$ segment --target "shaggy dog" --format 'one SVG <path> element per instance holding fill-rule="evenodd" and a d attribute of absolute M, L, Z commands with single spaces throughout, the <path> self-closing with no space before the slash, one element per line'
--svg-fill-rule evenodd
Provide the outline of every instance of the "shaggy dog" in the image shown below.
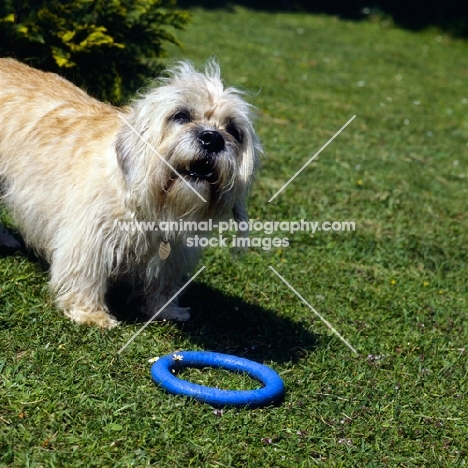
<path fill-rule="evenodd" d="M 195 233 L 177 230 L 143 229 L 147 222 L 166 223 L 173 221 L 201 222 L 210 220 L 214 223 L 232 217 L 239 222 L 247 219 L 246 198 L 261 149 L 252 126 L 251 109 L 236 89 L 223 87 L 218 65 L 211 60 L 202 74 L 186 62 L 180 62 L 170 69 L 168 74 L 126 108 L 117 108 L 98 101 L 59 76 L 34 69 L 11 59 L 0 59 L 0 180 L 2 187 L 2 201 L 9 208 L 26 243 L 50 263 L 50 285 L 58 306 L 75 322 L 111 328 L 118 323 L 106 306 L 106 293 L 113 282 L 124 278 L 140 288 L 144 295 L 145 313 L 151 317 L 176 293 L 182 277 L 193 269 L 200 257 L 200 249 L 187 246 L 187 237 Z M 188 320 L 188 309 L 178 307 L 175 300 L 161 312 L 160 319 Z"/>

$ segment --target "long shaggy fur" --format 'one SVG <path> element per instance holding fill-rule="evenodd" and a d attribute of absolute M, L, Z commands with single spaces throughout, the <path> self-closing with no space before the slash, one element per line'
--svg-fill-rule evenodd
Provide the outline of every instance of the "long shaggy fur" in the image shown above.
<path fill-rule="evenodd" d="M 197 72 L 189 63 L 180 62 L 128 107 L 119 109 L 98 101 L 59 76 L 36 70 L 10 59 L 0 59 L 0 176 L 4 202 L 9 208 L 26 242 L 50 263 L 50 285 L 59 307 L 74 321 L 110 328 L 117 323 L 106 308 L 105 297 L 110 283 L 123 277 L 143 286 L 147 314 L 152 315 L 175 293 L 181 277 L 193 269 L 200 257 L 200 250 L 186 247 L 186 233 L 118 229 L 118 222 L 156 222 L 178 220 L 192 221 L 217 220 L 233 216 L 239 221 L 247 219 L 246 198 L 261 149 L 251 123 L 251 110 L 237 90 L 222 86 L 218 64 L 209 62 L 204 73 Z M 189 312 L 173 303 L 163 311 L 161 318 L 187 320 Z M 158 252 L 162 242 L 171 246 L 169 258 L 163 260 Z M 207 201 L 202 200 L 188 185 Z"/>

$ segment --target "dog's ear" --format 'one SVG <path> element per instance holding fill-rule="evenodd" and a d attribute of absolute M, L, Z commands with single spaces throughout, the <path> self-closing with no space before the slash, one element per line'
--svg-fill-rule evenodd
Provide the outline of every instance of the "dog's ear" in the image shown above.
<path fill-rule="evenodd" d="M 238 226 L 242 222 L 248 223 L 249 217 L 248 219 L 247 211 L 246 198 L 244 195 L 242 198 L 238 198 L 233 208 L 233 217 L 236 222 Z M 245 247 L 236 246 L 238 247 L 232 247 L 230 250 L 232 255 L 240 255 L 246 252 Z M 249 236 L 249 229 L 243 229 L 237 228 L 237 238 L 245 238 Z"/>
<path fill-rule="evenodd" d="M 132 180 L 132 153 L 131 149 L 133 144 L 130 132 L 127 131 L 126 126 L 123 126 L 117 135 L 115 143 L 115 147 L 117 159 L 118 164 L 123 174 L 128 185 L 130 185 Z"/>
<path fill-rule="evenodd" d="M 233 208 L 233 217 L 237 224 L 241 223 L 242 222 L 248 222 L 247 208 L 246 203 L 246 198 L 244 195 L 236 201 Z"/>
<path fill-rule="evenodd" d="M 259 157 L 262 152 L 262 148 L 251 126 L 246 133 L 247 135 L 247 139 L 243 153 L 240 169 L 240 175 L 242 179 L 241 190 L 235 202 L 233 209 L 233 215 L 234 219 L 238 224 L 241 222 L 248 222 L 249 218 L 247 212 L 247 196 L 256 173 L 259 167 Z M 248 236 L 248 230 L 239 230 L 239 236 Z"/>

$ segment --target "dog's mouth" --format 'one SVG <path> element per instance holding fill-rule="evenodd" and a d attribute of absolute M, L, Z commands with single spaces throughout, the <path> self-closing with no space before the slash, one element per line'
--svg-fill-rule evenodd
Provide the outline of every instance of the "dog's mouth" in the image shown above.
<path fill-rule="evenodd" d="M 214 183 L 217 179 L 215 172 L 214 164 L 212 160 L 208 158 L 204 159 L 191 162 L 187 170 L 181 171 L 182 175 L 186 176 L 192 179 L 206 181 L 210 183 Z"/>

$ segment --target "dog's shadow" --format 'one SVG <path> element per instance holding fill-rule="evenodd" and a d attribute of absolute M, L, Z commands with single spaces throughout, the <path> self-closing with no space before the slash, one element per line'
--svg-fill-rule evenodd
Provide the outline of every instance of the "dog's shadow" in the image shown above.
<path fill-rule="evenodd" d="M 296 361 L 318 346 L 319 336 L 306 329 L 305 325 L 280 315 L 277 311 L 266 309 L 260 306 L 245 301 L 238 297 L 226 295 L 220 291 L 202 284 L 196 284 L 181 301 L 183 305 L 190 305 L 192 312 L 192 320 L 183 325 L 183 330 L 194 344 L 204 347 L 204 349 L 238 355 L 245 355 L 251 358 L 279 362 Z"/>
<path fill-rule="evenodd" d="M 176 323 L 182 336 L 198 347 L 208 350 L 247 357 L 261 361 L 296 362 L 318 346 L 320 335 L 311 332 L 302 324 L 280 315 L 278 311 L 270 310 L 245 301 L 238 297 L 231 296 L 203 284 L 198 283 L 193 285 L 181 299 L 181 306 L 190 306 L 192 316 L 190 322 Z M 124 323 L 144 323 L 149 318 L 140 316 L 138 300 L 132 303 L 128 301 L 131 289 L 120 283 L 112 288 L 106 298 L 112 314 Z M 0 249 L 0 256 L 9 255 L 19 252 L 28 257 L 30 261 L 38 263 L 45 272 L 48 268 L 47 264 L 35 255 L 33 251 L 26 249 L 20 236 L 14 235 L 21 246 L 15 245 L 11 248 Z"/>
<path fill-rule="evenodd" d="M 280 315 L 277 311 L 269 310 L 236 297 L 227 295 L 206 285 L 197 283 L 181 298 L 180 305 L 191 307 L 191 319 L 186 323 L 175 323 L 183 337 L 201 349 L 248 357 L 258 361 L 295 362 L 317 347 L 320 336 L 309 331 L 305 325 Z M 145 319 L 139 315 L 136 308 L 128 308 L 125 301 L 126 289 L 119 288 L 113 291 L 109 299 L 109 304 L 113 314 L 125 323 L 142 323 Z"/>

